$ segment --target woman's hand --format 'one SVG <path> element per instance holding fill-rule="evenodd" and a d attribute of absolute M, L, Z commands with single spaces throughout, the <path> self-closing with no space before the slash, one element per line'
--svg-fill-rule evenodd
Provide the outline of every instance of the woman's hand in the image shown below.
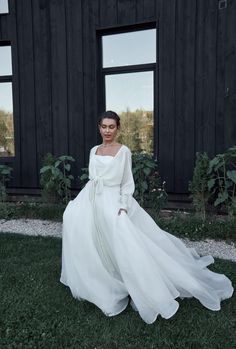
<path fill-rule="evenodd" d="M 120 208 L 118 214 L 119 216 L 123 210 L 124 211 L 125 211 L 127 215 L 127 210 L 123 208 Z"/>

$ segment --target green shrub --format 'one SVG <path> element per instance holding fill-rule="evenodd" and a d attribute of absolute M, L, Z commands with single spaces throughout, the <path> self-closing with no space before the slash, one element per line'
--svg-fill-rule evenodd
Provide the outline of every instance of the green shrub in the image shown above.
<path fill-rule="evenodd" d="M 4 165 L 0 165 L 0 201 L 5 201 L 7 197 L 6 188 L 6 182 L 10 180 L 12 168 L 8 166 L 3 164 Z"/>
<path fill-rule="evenodd" d="M 236 146 L 230 148 L 224 153 L 219 154 L 214 157 L 210 162 L 207 174 L 211 177 L 208 182 L 208 187 L 209 191 L 214 197 L 214 206 L 225 207 L 230 217 L 236 214 Z"/>
<path fill-rule="evenodd" d="M 64 155 L 56 158 L 52 154 L 48 153 L 44 159 L 43 166 L 40 170 L 40 183 L 43 188 L 42 195 L 45 201 L 54 202 L 61 201 L 67 204 L 70 199 L 70 195 L 71 181 L 75 178 L 70 174 L 71 166 L 70 162 L 75 161 L 71 156 Z"/>
<path fill-rule="evenodd" d="M 164 187 L 165 182 L 161 182 L 159 174 L 157 170 L 157 164 L 151 155 L 144 153 L 134 153 L 132 157 L 133 163 L 132 168 L 134 179 L 135 185 L 135 189 L 134 196 L 141 206 L 147 207 L 151 207 L 156 210 L 158 214 L 164 205 L 167 199 L 167 194 Z"/>
<path fill-rule="evenodd" d="M 48 171 L 42 170 L 44 171 L 41 170 L 48 166 L 52 166 L 53 167 L 56 161 L 56 157 L 54 157 L 51 153 L 47 153 L 43 160 L 43 166 L 40 170 L 40 185 L 43 187 L 42 194 L 43 201 L 53 203 L 59 200 L 59 196 L 57 192 L 58 182 L 59 181 L 54 178 L 52 178 L 52 174 L 51 171 L 47 170 Z"/>
<path fill-rule="evenodd" d="M 192 181 L 189 184 L 189 189 L 193 200 L 193 204 L 197 212 L 200 212 L 205 219 L 206 203 L 213 205 L 219 209 L 225 209 L 228 213 L 229 217 L 233 217 L 236 213 L 236 146 L 230 148 L 224 153 L 216 155 L 211 161 L 206 153 L 201 154 L 197 152 L 197 158 Z"/>
<path fill-rule="evenodd" d="M 190 196 L 193 200 L 193 205 L 196 211 L 196 212 L 201 213 L 200 214 L 204 221 L 206 217 L 206 205 L 210 196 L 210 194 L 208 188 L 208 181 L 210 180 L 210 176 L 208 173 L 209 164 L 210 160 L 206 152 L 202 153 L 202 154 L 198 152 L 196 155 L 196 161 L 192 181 L 189 182 L 189 191 L 191 192 L 191 196 Z"/>
<path fill-rule="evenodd" d="M 87 182 L 89 178 L 89 172 L 88 167 L 83 167 L 85 168 L 81 168 L 81 172 L 83 173 L 79 176 L 78 175 L 80 187 L 82 189 L 85 185 Z"/>

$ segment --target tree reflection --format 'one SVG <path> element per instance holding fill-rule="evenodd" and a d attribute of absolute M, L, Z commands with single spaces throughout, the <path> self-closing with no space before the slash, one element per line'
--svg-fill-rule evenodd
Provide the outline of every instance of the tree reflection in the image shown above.
<path fill-rule="evenodd" d="M 127 107 L 126 111 L 118 112 L 121 119 L 121 130 L 117 140 L 121 143 L 126 145 L 130 148 L 132 152 L 144 152 L 149 154 L 153 154 L 153 111 L 148 111 L 141 109 L 136 109 L 135 111 L 131 111 Z"/>
<path fill-rule="evenodd" d="M 13 119 L 13 115 L 11 112 L 7 112 L 2 109 L 0 109 L 0 157 L 3 157 L 14 156 L 14 134 Z"/>

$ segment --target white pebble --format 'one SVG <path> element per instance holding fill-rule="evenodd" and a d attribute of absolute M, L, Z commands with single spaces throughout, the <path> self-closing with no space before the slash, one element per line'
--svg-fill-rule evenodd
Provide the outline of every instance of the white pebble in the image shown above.
<path fill-rule="evenodd" d="M 50 236 L 54 237 L 61 238 L 62 228 L 62 222 L 57 222 L 35 219 L 28 219 L 6 220 L 0 219 L 0 232 L 8 232 L 12 233 L 28 235 L 33 236 Z M 207 239 L 199 241 L 193 241 L 186 238 L 180 238 L 188 247 L 194 247 L 198 253 L 202 255 L 206 255 L 210 254 L 214 257 L 216 257 L 227 260 L 236 261 L 236 245 L 234 242 L 228 243 L 222 240 L 215 240 Z"/>

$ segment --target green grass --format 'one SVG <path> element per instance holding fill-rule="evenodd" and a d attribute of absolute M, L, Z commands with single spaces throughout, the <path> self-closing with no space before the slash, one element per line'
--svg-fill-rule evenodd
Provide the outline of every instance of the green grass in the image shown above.
<path fill-rule="evenodd" d="M 216 313 L 205 308 L 195 299 L 178 299 L 180 307 L 177 313 L 168 321 L 159 316 L 156 322 L 151 325 L 145 324 L 139 316 L 130 306 L 121 314 L 112 318 L 107 317 L 96 307 L 92 303 L 78 301 L 73 298 L 68 288 L 59 283 L 61 263 L 61 240 L 55 238 L 29 237 L 10 234 L 0 234 L 0 349 L 22 349 L 34 348 L 57 349 L 63 348 L 96 349 L 130 348 L 137 349 L 142 348 L 169 349 L 206 349 L 231 349 L 236 348 L 236 337 L 235 333 L 236 317 L 236 297 L 223 301 L 221 310 Z M 215 264 L 210 266 L 211 270 L 225 274 L 236 284 L 236 270 L 235 263 L 216 259 Z"/>
<path fill-rule="evenodd" d="M 198 217 L 193 214 L 190 214 L 185 217 L 180 213 L 172 211 L 171 217 L 158 217 L 152 209 L 147 209 L 147 212 L 152 215 L 152 216 L 160 227 L 165 230 L 181 237 L 186 237 L 194 240 L 198 240 L 206 238 L 230 240 L 231 241 L 236 241 L 236 219 L 231 219 L 215 216 L 208 216 L 205 222 L 204 222 Z M 51 204 L 31 202 L 10 203 L 6 202 L 4 203 L 0 203 L 0 219 L 7 219 L 29 218 L 58 221 L 62 221 L 62 215 L 66 205 L 60 204 Z"/>
<path fill-rule="evenodd" d="M 207 238 L 218 240 L 223 240 L 236 241 L 236 219 L 232 220 L 214 217 L 209 217 L 204 222 L 199 218 L 192 215 L 184 218 L 177 215 L 170 218 L 157 218 L 156 221 L 159 226 L 163 229 L 179 237 L 188 238 L 192 240 L 201 240 Z"/>
<path fill-rule="evenodd" d="M 0 219 L 17 219 L 22 218 L 39 219 L 48 220 L 61 221 L 63 212 L 65 208 L 65 204 L 55 204 L 35 202 L 19 202 L 15 203 L 5 202 L 0 204 Z"/>

